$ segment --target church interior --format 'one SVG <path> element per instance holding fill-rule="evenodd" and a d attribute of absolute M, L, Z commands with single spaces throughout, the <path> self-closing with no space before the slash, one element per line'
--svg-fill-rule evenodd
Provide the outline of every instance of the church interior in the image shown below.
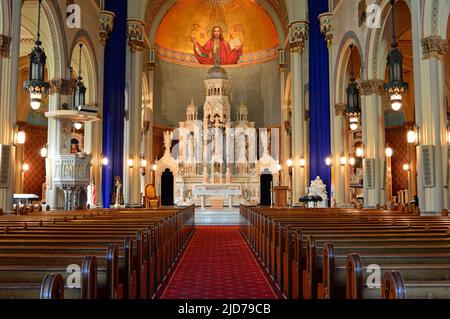
<path fill-rule="evenodd" d="M 0 299 L 342 299 L 450 299 L 450 57 L 450 0 L 0 0 Z"/>

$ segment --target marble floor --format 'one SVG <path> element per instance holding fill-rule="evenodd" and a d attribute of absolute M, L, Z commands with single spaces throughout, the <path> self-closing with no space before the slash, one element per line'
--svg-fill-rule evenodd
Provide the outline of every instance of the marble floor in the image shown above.
<path fill-rule="evenodd" d="M 204 210 L 200 207 L 196 207 L 195 216 L 195 224 L 198 225 L 239 225 L 240 221 L 239 216 L 239 208 L 231 208 L 225 207 L 222 209 L 214 209 L 206 207 Z"/>

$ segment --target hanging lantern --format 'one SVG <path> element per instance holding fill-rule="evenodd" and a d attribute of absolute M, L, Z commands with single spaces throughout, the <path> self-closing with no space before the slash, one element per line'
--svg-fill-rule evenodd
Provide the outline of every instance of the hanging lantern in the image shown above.
<path fill-rule="evenodd" d="M 353 51 L 354 45 L 350 45 L 351 70 L 350 81 L 348 88 L 346 89 L 347 95 L 347 108 L 345 112 L 349 120 L 350 129 L 354 131 L 358 128 L 359 118 L 361 113 L 360 98 L 360 94 L 358 85 L 356 82 L 354 71 L 353 62 L 353 57 L 352 53 Z"/>
<path fill-rule="evenodd" d="M 42 43 L 40 40 L 40 28 L 41 6 L 42 0 L 39 0 L 38 11 L 38 22 L 37 39 L 35 43 L 35 46 L 29 56 L 30 62 L 30 67 L 29 80 L 25 81 L 23 85 L 24 89 L 28 90 L 30 94 L 30 105 L 33 110 L 37 110 L 40 108 L 43 96 L 48 94 L 49 87 L 49 83 L 44 81 L 46 60 L 47 58 L 43 48 L 41 48 Z"/>
<path fill-rule="evenodd" d="M 86 105 L 85 100 L 86 88 L 82 80 L 82 68 L 81 61 L 82 49 L 83 45 L 81 42 L 79 45 L 80 49 L 79 58 L 79 74 L 74 91 L 73 100 L 73 108 L 78 110 L 80 107 Z"/>
<path fill-rule="evenodd" d="M 398 48 L 398 43 L 396 34 L 396 30 L 395 15 L 396 17 L 395 4 L 396 0 L 391 0 L 392 10 L 392 17 L 393 37 L 391 46 L 391 50 L 388 56 L 387 61 L 387 65 L 389 72 L 389 82 L 384 85 L 384 89 L 390 98 L 391 106 L 394 111 L 399 111 L 402 106 L 402 96 L 408 89 L 408 83 L 403 81 L 403 58 L 402 54 Z"/>

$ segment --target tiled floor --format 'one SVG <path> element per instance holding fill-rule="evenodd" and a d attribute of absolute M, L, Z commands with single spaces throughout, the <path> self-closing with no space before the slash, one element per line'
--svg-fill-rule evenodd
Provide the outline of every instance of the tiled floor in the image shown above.
<path fill-rule="evenodd" d="M 203 209 L 197 206 L 195 214 L 195 224 L 198 225 L 239 225 L 240 221 L 239 216 L 239 208 L 231 208 L 225 207 L 222 209 L 215 209 L 207 208 Z"/>

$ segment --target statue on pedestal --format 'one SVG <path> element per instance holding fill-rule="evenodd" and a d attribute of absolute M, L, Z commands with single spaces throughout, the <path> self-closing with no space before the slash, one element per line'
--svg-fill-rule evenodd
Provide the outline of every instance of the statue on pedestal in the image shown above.
<path fill-rule="evenodd" d="M 114 184 L 111 199 L 111 206 L 123 206 L 124 204 L 123 192 L 123 188 L 121 180 L 122 179 L 118 176 L 116 176 L 114 180 Z"/>
<path fill-rule="evenodd" d="M 321 197 L 322 200 L 320 201 L 316 207 L 320 207 L 323 208 L 327 207 L 327 202 L 328 198 L 326 189 L 326 185 L 323 182 L 319 176 L 317 176 L 315 180 L 311 182 L 309 189 L 308 197 L 309 196 L 316 196 Z M 309 203 L 310 206 L 313 203 Z"/>

